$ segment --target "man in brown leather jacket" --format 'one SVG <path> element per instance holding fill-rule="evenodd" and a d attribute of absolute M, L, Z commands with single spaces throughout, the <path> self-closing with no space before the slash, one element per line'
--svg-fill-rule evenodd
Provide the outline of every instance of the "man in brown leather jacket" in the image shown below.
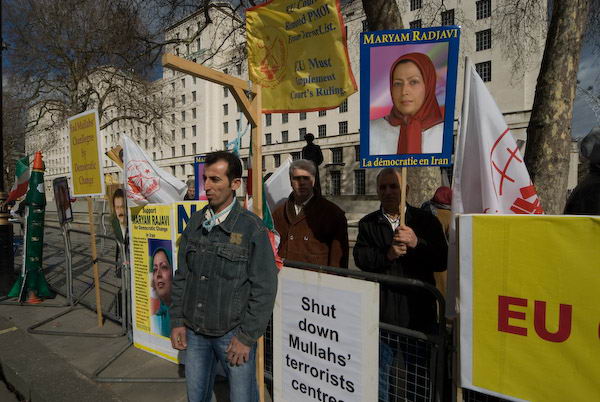
<path fill-rule="evenodd" d="M 293 191 L 286 202 L 280 205 L 273 214 L 275 228 L 281 236 L 281 240 L 278 253 L 280 257 L 290 260 L 322 265 L 347 268 L 349 252 L 347 222 L 344 211 L 333 203 L 315 193 L 314 188 L 316 168 L 313 162 L 303 159 L 292 162 L 289 171 Z"/>

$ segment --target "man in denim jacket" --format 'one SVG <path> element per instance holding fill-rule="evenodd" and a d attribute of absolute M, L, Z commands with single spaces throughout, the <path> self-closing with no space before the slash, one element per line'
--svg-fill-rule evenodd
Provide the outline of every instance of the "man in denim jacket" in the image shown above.
<path fill-rule="evenodd" d="M 187 350 L 185 369 L 189 402 L 210 402 L 217 365 L 224 365 L 229 382 L 231 402 L 258 401 L 258 394 L 255 373 L 256 340 L 264 333 L 272 312 L 277 288 L 277 270 L 272 249 L 265 226 L 257 216 L 241 208 L 235 197 L 235 190 L 240 187 L 242 168 L 238 157 L 228 152 L 220 151 L 206 156 L 204 177 L 208 206 L 193 214 L 181 238 L 178 255 L 178 267 L 173 280 L 171 315 L 171 341 L 174 349 Z"/>

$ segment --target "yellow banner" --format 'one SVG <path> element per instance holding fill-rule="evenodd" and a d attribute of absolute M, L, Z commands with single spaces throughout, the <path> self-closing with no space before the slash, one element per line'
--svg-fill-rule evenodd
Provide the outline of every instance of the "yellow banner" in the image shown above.
<path fill-rule="evenodd" d="M 468 373 L 471 369 L 471 388 L 487 391 L 495 395 L 531 401 L 595 401 L 600 395 L 600 309 L 600 218 L 547 216 L 473 216 L 470 224 L 461 218 L 461 337 L 462 378 L 469 383 Z M 471 231 L 471 244 L 462 244 L 469 241 L 462 233 Z"/>
<path fill-rule="evenodd" d="M 99 133 L 98 118 L 96 110 L 90 110 L 68 119 L 69 128 L 72 181 L 73 194 L 76 196 L 104 196 L 104 177 L 100 150 L 101 148 Z"/>
<path fill-rule="evenodd" d="M 356 84 L 351 69 L 347 50 L 345 28 L 341 14 L 339 0 L 273 0 L 246 11 L 247 44 L 249 63 L 249 73 L 251 80 L 262 86 L 262 112 L 285 112 L 322 110 L 337 107 L 349 96 L 356 92 Z"/>

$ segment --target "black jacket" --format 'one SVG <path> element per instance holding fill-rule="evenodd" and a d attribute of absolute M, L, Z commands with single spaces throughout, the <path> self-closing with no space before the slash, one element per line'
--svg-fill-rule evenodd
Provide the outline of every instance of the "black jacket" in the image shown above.
<path fill-rule="evenodd" d="M 600 215 L 600 165 L 591 165 L 589 174 L 577 185 L 571 194 L 566 204 L 564 212 L 566 214 L 585 215 Z"/>
<path fill-rule="evenodd" d="M 392 242 L 393 235 L 392 226 L 380 210 L 371 213 L 360 220 L 358 237 L 353 251 L 356 264 L 361 270 L 412 279 L 417 279 L 435 286 L 434 272 L 445 271 L 447 262 L 447 244 L 441 225 L 435 216 L 429 213 L 407 205 L 406 216 L 406 225 L 412 228 L 418 238 L 417 247 L 409 250 L 405 256 L 400 257 L 393 261 L 389 261 L 386 256 L 388 250 Z M 436 321 L 435 299 L 428 292 L 417 289 L 391 289 L 382 285 L 380 289 L 380 321 L 425 332 L 430 332 Z"/>

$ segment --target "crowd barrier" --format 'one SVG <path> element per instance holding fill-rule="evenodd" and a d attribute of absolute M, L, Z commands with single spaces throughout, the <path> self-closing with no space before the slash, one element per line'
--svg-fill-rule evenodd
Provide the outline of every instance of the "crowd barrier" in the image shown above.
<path fill-rule="evenodd" d="M 425 333 L 380 322 L 379 329 L 379 340 L 389 347 L 390 369 L 383 383 L 388 389 L 388 400 L 379 399 L 380 402 L 412 401 L 434 402 L 451 401 L 455 400 L 449 375 L 452 365 L 449 352 L 452 348 L 452 332 L 446 326 L 444 315 L 446 301 L 437 288 L 421 281 L 361 271 L 322 266 L 312 264 L 286 260 L 285 266 L 343 276 L 379 283 L 381 287 L 409 290 L 416 289 L 426 290 L 436 300 L 437 318 L 433 333 Z M 46 272 L 51 289 L 67 298 L 72 306 L 79 305 L 95 312 L 95 301 L 93 297 L 85 298 L 93 288 L 92 265 L 87 245 L 79 247 L 71 243 L 71 233 L 90 235 L 87 231 L 66 227 L 62 227 L 46 224 L 45 228 L 50 231 L 61 231 L 65 243 L 62 247 L 45 242 L 46 247 L 64 252 L 65 258 L 64 270 L 56 269 Z M 108 269 L 103 270 L 100 277 L 101 287 L 112 296 L 107 308 L 103 307 L 103 314 L 110 320 L 122 325 L 122 332 L 108 336 L 121 336 L 125 333 L 128 320 L 123 318 L 122 306 L 129 303 L 122 291 L 122 287 L 129 288 L 122 282 L 116 285 L 105 280 L 106 276 L 111 270 L 118 269 L 118 265 L 114 258 L 106 258 L 107 255 L 115 255 L 117 247 L 115 237 L 97 233 L 96 237 L 102 241 L 108 240 L 115 247 L 111 247 L 97 260 L 108 265 Z M 268 385 L 272 385 L 273 367 L 273 351 L 272 326 L 270 322 L 265 335 L 265 375 Z M 116 355 L 96 372 L 93 378 L 98 381 L 135 382 L 180 382 L 182 378 L 106 379 L 97 376 L 119 355 Z M 462 402 L 503 402 L 506 400 L 474 391 L 462 389 Z M 79 265 L 76 278 L 72 277 L 74 255 L 90 261 Z M 39 333 L 48 333 L 35 329 L 49 321 L 45 321 L 30 328 L 30 332 Z M 73 280 L 80 282 L 79 292 L 73 293 Z M 73 222 L 74 225 L 87 225 L 87 222 Z M 58 222 L 46 218 L 46 222 Z M 74 335 L 65 331 L 64 335 Z M 57 336 L 62 332 L 54 332 Z"/>

